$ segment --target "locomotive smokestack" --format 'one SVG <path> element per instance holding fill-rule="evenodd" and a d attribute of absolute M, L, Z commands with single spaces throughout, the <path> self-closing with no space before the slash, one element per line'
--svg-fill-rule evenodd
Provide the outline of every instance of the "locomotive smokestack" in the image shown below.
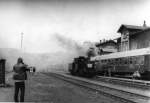
<path fill-rule="evenodd" d="M 89 58 L 95 56 L 96 55 L 95 50 L 95 48 L 90 47 L 88 51 L 87 50 L 87 55 Z"/>

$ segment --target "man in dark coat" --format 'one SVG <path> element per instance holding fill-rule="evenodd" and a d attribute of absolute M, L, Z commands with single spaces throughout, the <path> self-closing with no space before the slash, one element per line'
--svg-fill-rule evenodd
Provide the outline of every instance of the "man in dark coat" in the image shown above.
<path fill-rule="evenodd" d="M 19 90 L 20 92 L 20 102 L 24 102 L 25 87 L 25 80 L 27 80 L 27 75 L 26 71 L 30 70 L 28 69 L 27 68 L 27 64 L 26 66 L 23 62 L 23 59 L 22 58 L 18 58 L 17 64 L 14 65 L 13 68 L 14 73 L 13 78 L 15 82 L 14 86 L 15 85 L 14 97 L 14 101 L 17 102 L 19 102 L 18 98 Z"/>

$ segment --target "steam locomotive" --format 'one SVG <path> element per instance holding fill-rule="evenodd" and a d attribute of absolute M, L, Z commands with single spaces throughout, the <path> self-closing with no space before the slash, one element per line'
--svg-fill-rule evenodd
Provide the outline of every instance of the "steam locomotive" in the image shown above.
<path fill-rule="evenodd" d="M 76 58 L 75 57 L 73 62 L 69 64 L 69 72 L 73 75 L 87 77 L 92 77 L 96 75 L 95 73 L 96 73 L 95 67 L 94 66 L 94 62 L 89 60 L 91 59 L 87 57 L 79 56 L 81 57 Z"/>
<path fill-rule="evenodd" d="M 69 64 L 69 72 L 73 75 L 87 77 L 92 77 L 96 75 L 114 76 L 116 75 L 125 76 L 133 76 L 138 77 L 138 79 L 150 80 L 150 48 L 141 48 L 143 49 L 139 49 L 128 51 L 122 52 L 118 52 L 105 55 L 101 55 L 89 58 L 83 57 L 74 58 L 73 62 Z"/>

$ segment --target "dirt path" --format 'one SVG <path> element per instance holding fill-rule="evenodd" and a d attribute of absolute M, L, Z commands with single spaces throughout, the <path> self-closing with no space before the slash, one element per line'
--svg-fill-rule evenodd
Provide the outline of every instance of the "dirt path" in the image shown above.
<path fill-rule="evenodd" d="M 30 74 L 28 82 L 27 80 L 26 82 L 26 86 L 25 99 L 26 102 L 40 102 L 57 103 L 116 103 L 118 102 L 109 98 L 99 94 L 95 92 L 90 91 L 86 89 L 75 86 L 66 82 L 60 80 L 53 77 L 50 77 L 45 75 L 41 73 L 36 73 L 38 74 L 31 76 Z M 0 102 L 12 102 L 13 100 L 13 88 L 15 87 L 11 86 L 13 87 L 1 88 L 0 89 Z M 8 83 L 12 85 L 13 85 L 13 81 L 11 80 L 9 80 Z"/>

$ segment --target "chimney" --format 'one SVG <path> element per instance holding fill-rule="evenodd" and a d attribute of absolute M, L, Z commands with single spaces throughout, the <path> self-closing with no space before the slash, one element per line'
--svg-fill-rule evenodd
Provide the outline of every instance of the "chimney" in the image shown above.
<path fill-rule="evenodd" d="M 100 40 L 100 45 L 102 42 L 102 40 Z"/>
<path fill-rule="evenodd" d="M 144 20 L 143 28 L 144 27 L 146 27 L 146 21 Z"/>

